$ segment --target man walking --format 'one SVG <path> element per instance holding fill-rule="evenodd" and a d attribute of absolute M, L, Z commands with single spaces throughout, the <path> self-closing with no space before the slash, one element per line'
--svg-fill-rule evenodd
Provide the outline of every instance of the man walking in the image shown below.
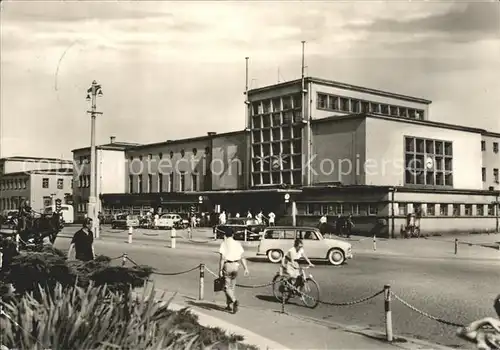
<path fill-rule="evenodd" d="M 275 218 L 276 216 L 273 211 L 269 212 L 268 217 L 269 226 L 275 226 Z"/>
<path fill-rule="evenodd" d="M 235 313 L 238 311 L 239 302 L 237 300 L 235 295 L 236 279 L 241 261 L 244 269 L 244 275 L 248 276 L 249 272 L 246 260 L 244 257 L 244 250 L 240 242 L 234 240 L 232 231 L 225 231 L 226 238 L 220 247 L 219 254 L 220 252 L 219 272 L 219 276 L 225 279 L 224 291 L 226 296 L 226 301 L 227 305 L 226 310 Z"/>
<path fill-rule="evenodd" d="M 85 219 L 81 229 L 76 232 L 72 240 L 69 248 L 67 256 L 70 260 L 73 249 L 75 250 L 75 259 L 83 261 L 89 261 L 94 259 L 95 253 L 93 243 L 93 234 L 90 229 L 92 226 L 92 219 L 88 218 Z"/>

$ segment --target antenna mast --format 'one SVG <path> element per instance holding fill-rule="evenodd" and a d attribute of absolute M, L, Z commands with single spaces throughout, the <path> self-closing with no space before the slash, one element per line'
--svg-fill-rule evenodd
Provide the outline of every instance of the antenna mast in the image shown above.
<path fill-rule="evenodd" d="M 249 57 L 245 57 L 246 65 L 245 85 L 245 93 L 244 91 L 245 99 L 245 108 L 246 112 L 245 117 L 245 129 L 249 127 L 249 102 L 248 98 L 249 80 Z"/>
<path fill-rule="evenodd" d="M 306 89 L 305 88 L 305 51 L 305 45 L 306 41 L 302 41 L 302 61 L 301 70 L 301 74 L 302 90 Z"/>

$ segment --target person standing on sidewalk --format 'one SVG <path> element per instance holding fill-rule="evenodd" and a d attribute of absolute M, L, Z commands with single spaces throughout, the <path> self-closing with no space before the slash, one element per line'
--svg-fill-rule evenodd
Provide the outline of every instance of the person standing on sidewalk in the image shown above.
<path fill-rule="evenodd" d="M 89 218 L 85 219 L 81 229 L 77 231 L 74 235 L 69 248 L 67 256 L 69 260 L 74 249 L 75 251 L 75 259 L 83 261 L 92 261 L 95 257 L 95 253 L 93 243 L 94 241 L 93 234 L 90 228 L 92 227 L 92 219 Z"/>
<path fill-rule="evenodd" d="M 268 217 L 269 226 L 275 226 L 275 218 L 276 216 L 273 211 L 269 212 Z"/>
<path fill-rule="evenodd" d="M 219 251 L 220 255 L 219 270 L 219 276 L 225 278 L 224 290 L 226 297 L 226 301 L 227 305 L 226 310 L 236 314 L 238 310 L 239 303 L 235 295 L 236 280 L 238 273 L 240 261 L 244 269 L 244 275 L 248 276 L 249 272 L 246 260 L 244 257 L 244 250 L 240 242 L 234 240 L 232 231 L 225 231 L 225 236 L 226 238 L 220 247 Z"/>

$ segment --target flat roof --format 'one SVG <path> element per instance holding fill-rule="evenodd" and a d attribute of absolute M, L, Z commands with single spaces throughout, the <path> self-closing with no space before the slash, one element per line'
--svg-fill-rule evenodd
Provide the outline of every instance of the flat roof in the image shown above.
<path fill-rule="evenodd" d="M 427 99 L 395 93 L 390 92 L 376 89 L 349 84 L 336 81 L 313 77 L 305 77 L 305 84 L 310 82 L 318 84 L 323 85 L 334 87 L 376 95 L 395 98 L 408 101 L 421 103 L 426 104 L 430 104 L 433 102 Z M 248 91 L 248 95 L 272 90 L 294 85 L 301 83 L 302 79 L 298 79 L 290 81 L 267 86 L 260 88 L 252 89 Z"/>
<path fill-rule="evenodd" d="M 243 130 L 237 130 L 239 131 L 234 131 L 222 133 L 216 133 L 212 135 L 206 135 L 174 140 L 169 140 L 153 143 L 146 144 L 142 144 L 138 146 L 130 148 L 129 150 L 138 150 L 146 148 L 166 145 L 170 145 L 184 143 L 213 139 L 219 137 L 223 137 L 235 135 L 246 132 Z"/>
<path fill-rule="evenodd" d="M 399 122 L 404 123 L 420 125 L 433 127 L 447 129 L 469 132 L 474 133 L 478 133 L 484 135 L 495 137 L 500 137 L 500 133 L 491 132 L 484 129 L 477 128 L 439 122 L 426 120 L 421 120 L 397 117 L 383 115 L 379 114 L 371 113 L 362 113 L 358 114 L 351 114 L 340 116 L 332 116 L 320 119 L 313 119 L 312 122 L 313 124 L 317 124 L 325 122 L 329 122 L 338 120 L 355 119 L 363 119 L 368 118 L 381 119 Z"/>
<path fill-rule="evenodd" d="M 110 143 L 96 146 L 96 149 L 106 150 L 110 150 L 123 151 L 127 149 L 141 145 L 141 144 L 137 143 L 123 142 L 117 142 Z M 81 151 L 90 150 L 90 147 L 85 147 L 81 148 L 73 149 L 72 152 L 77 152 Z"/>
<path fill-rule="evenodd" d="M 0 161 L 30 161 L 28 160 L 37 161 L 42 161 L 40 160 L 57 162 L 68 163 L 72 163 L 72 160 L 58 158 L 40 157 L 19 156 L 12 156 L 10 157 L 0 158 Z"/>

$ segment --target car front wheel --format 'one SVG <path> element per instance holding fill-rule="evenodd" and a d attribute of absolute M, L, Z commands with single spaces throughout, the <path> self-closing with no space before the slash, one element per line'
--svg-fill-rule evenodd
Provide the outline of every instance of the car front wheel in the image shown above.
<path fill-rule="evenodd" d="M 283 256 L 283 252 L 280 250 L 271 250 L 267 252 L 267 254 L 268 260 L 273 263 L 278 263 L 282 261 Z"/>
<path fill-rule="evenodd" d="M 345 261 L 345 256 L 344 252 L 340 249 L 336 248 L 332 249 L 328 252 L 327 258 L 330 264 L 334 266 L 338 266 L 342 265 Z"/>

